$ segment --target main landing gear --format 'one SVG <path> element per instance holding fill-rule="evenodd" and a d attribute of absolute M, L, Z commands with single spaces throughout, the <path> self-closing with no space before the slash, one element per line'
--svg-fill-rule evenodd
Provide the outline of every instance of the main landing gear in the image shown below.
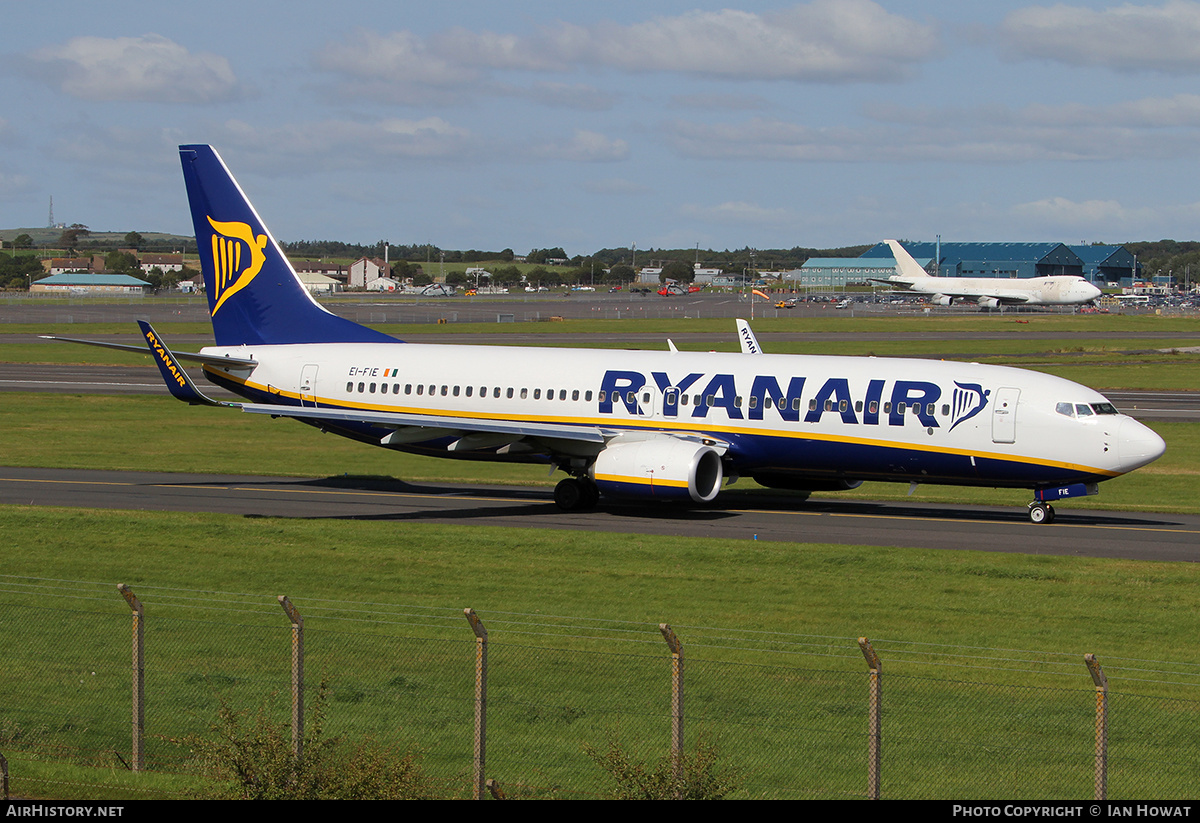
<path fill-rule="evenodd" d="M 595 483 L 588 478 L 566 478 L 557 484 L 554 491 L 554 502 L 564 512 L 590 510 L 596 506 L 600 495 Z"/>
<path fill-rule="evenodd" d="M 1053 522 L 1055 517 L 1055 513 L 1054 509 L 1050 504 L 1042 502 L 1034 501 L 1029 504 L 1029 517 L 1032 523 L 1037 524 L 1048 524 Z"/>

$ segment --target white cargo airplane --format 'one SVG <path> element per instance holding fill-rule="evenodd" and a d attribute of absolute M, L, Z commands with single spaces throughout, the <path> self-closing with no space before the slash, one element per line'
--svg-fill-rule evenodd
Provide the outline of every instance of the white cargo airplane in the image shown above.
<path fill-rule="evenodd" d="M 931 295 L 933 304 L 949 305 L 955 300 L 970 300 L 985 308 L 996 308 L 1006 305 L 1075 305 L 1088 303 L 1101 296 L 1102 291 L 1081 277 L 1064 275 L 1019 279 L 939 277 L 930 276 L 903 247 L 900 243 L 894 240 L 886 240 L 897 262 L 899 273 L 887 279 L 873 279 L 874 282 L 884 283 L 910 292 Z"/>
<path fill-rule="evenodd" d="M 1164 440 L 1089 388 L 1045 374 L 997 366 L 929 360 L 763 354 L 747 323 L 738 322 L 743 353 L 660 352 L 410 344 L 336 316 L 312 299 L 216 152 L 207 145 L 179 147 L 217 344 L 198 353 L 173 353 L 146 322 L 141 332 L 172 393 L 181 400 L 300 421 L 371 445 L 445 458 L 545 463 L 566 473 L 553 495 L 562 510 L 592 507 L 600 496 L 708 504 L 726 482 L 745 475 L 768 487 L 808 491 L 853 489 L 865 480 L 1033 489 L 1032 522 L 1053 520 L 1052 500 L 1096 493 L 1097 483 L 1145 465 L 1164 453 Z M 179 360 L 200 362 L 208 380 L 248 399 L 245 403 L 217 403 L 201 393 L 178 364 Z"/>

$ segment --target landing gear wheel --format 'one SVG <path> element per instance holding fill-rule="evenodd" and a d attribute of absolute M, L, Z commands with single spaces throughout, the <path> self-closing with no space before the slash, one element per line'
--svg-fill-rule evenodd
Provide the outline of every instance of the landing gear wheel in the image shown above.
<path fill-rule="evenodd" d="M 557 484 L 554 491 L 554 500 L 557 506 L 564 512 L 574 511 L 583 508 L 586 497 L 585 485 L 575 478 L 567 478 Z"/>
<path fill-rule="evenodd" d="M 1054 520 L 1054 511 L 1053 507 L 1045 503 L 1032 503 L 1029 508 L 1029 518 L 1033 524 L 1052 523 Z"/>

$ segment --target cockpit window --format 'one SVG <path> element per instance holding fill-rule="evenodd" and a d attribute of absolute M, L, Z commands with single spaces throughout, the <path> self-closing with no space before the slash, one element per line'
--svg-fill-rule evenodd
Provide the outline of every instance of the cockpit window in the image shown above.
<path fill-rule="evenodd" d="M 1095 403 L 1090 405 L 1097 415 L 1114 415 L 1119 414 L 1118 410 L 1110 403 Z"/>
<path fill-rule="evenodd" d="M 1074 417 L 1074 407 L 1072 403 L 1066 402 L 1059 402 L 1056 406 L 1056 413 L 1069 417 Z"/>
<path fill-rule="evenodd" d="M 1079 417 L 1091 416 L 1093 412 L 1090 407 L 1086 404 L 1076 404 L 1076 412 Z"/>

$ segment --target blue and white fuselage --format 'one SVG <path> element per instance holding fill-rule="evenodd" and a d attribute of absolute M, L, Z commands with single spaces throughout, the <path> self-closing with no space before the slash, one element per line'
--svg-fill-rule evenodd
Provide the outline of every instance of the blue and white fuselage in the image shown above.
<path fill-rule="evenodd" d="M 614 443 L 689 444 L 688 470 L 697 451 L 715 451 L 723 476 L 750 476 L 774 486 L 820 489 L 867 480 L 1041 488 L 1095 483 L 1140 467 L 1161 455 L 1164 443 L 1153 431 L 1115 410 L 1102 394 L 1060 378 L 1007 367 L 913 359 L 398 344 L 295 344 L 204 349 L 204 353 L 258 361 L 253 370 L 204 367 L 210 380 L 268 407 L 290 406 L 289 414 L 379 445 L 444 456 L 555 462 L 617 492 L 670 496 L 690 483 L 692 500 L 710 500 L 717 492 L 676 467 L 618 464 L 609 473 L 597 458 Z M 490 422 L 512 430 L 471 429 Z M 351 413 L 349 417 L 322 416 L 320 410 Z"/>

